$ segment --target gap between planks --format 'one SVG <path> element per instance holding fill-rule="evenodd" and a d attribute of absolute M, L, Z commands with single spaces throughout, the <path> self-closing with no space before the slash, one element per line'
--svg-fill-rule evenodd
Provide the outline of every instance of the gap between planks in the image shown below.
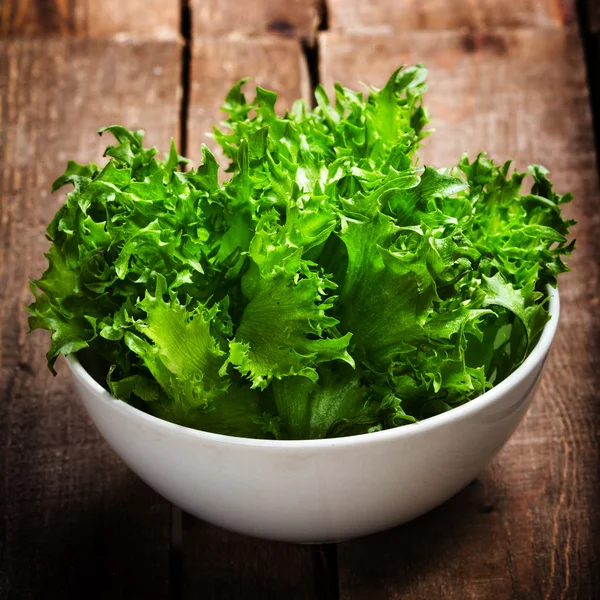
<path fill-rule="evenodd" d="M 577 0 L 576 7 L 576 13 L 579 31 L 582 44 L 592 111 L 592 118 L 594 130 L 597 169 L 600 175 L 600 28 L 596 30 L 597 26 L 595 22 L 596 14 L 600 15 L 600 11 L 595 3 L 600 0 Z"/>

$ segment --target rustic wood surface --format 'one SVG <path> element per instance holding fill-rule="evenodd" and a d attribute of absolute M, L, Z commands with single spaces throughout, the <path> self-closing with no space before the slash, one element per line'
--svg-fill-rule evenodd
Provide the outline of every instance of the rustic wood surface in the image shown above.
<path fill-rule="evenodd" d="M 260 540 L 225 531 L 188 517 L 184 522 L 182 542 L 183 599 L 190 600 L 199 598 L 214 600 L 249 600 L 278 599 L 294 600 L 317 599 L 330 600 L 326 568 L 319 560 L 321 546 L 296 545 Z"/>
<path fill-rule="evenodd" d="M 591 31 L 596 34 L 600 34 L 600 3 L 596 0 L 587 0 L 587 9 L 588 13 L 587 16 L 588 26 Z"/>
<path fill-rule="evenodd" d="M 397 65 L 424 62 L 429 70 L 429 90 L 424 103 L 432 116 L 431 127 L 437 131 L 421 151 L 422 161 L 442 166 L 446 162 L 456 162 L 464 150 L 475 156 L 482 148 L 499 161 L 512 157 L 521 168 L 530 162 L 546 163 L 559 185 L 570 187 L 579 181 L 583 161 L 588 173 L 593 171 L 595 156 L 585 70 L 581 47 L 576 31 L 523 29 L 513 31 L 495 30 L 482 34 L 452 31 L 407 32 L 402 35 L 350 34 L 325 33 L 320 36 L 321 78 L 327 89 L 331 89 L 334 81 L 357 88 L 364 82 L 381 87 Z M 539 66 L 547 61 L 554 68 L 545 70 Z"/>
<path fill-rule="evenodd" d="M 172 39 L 179 34 L 180 28 L 179 22 L 180 10 L 178 2 L 165 2 L 161 0 L 144 0 L 144 2 L 123 0 L 0 0 L 0 37 L 28 37 L 51 36 L 85 38 L 119 37 L 123 38 Z"/>
<path fill-rule="evenodd" d="M 353 31 L 371 29 L 381 32 L 395 30 L 448 29 L 460 28 L 483 29 L 494 27 L 531 27 L 558 28 L 575 21 L 575 0 L 525 0 L 500 4 L 495 0 L 429 0 L 425 2 L 421 0 L 371 0 L 367 2 L 360 0 L 329 0 L 328 4 L 329 22 L 330 28 L 336 30 Z"/>
<path fill-rule="evenodd" d="M 49 195 L 50 185 L 71 157 L 84 161 L 100 158 L 107 141 L 94 134 L 97 128 L 120 120 L 135 129 L 149 123 L 148 141 L 165 147 L 178 130 L 177 73 L 170 75 L 179 62 L 180 45 L 172 43 L 119 44 L 94 41 L 0 41 L 0 213 L 0 352 L 0 407 L 1 473 L 0 598 L 97 598 L 168 597 L 169 580 L 170 506 L 134 476 L 105 444 L 78 403 L 72 402 L 73 394 L 66 372 L 54 379 L 45 366 L 46 336 L 38 332 L 27 337 L 25 302 L 29 299 L 28 277 L 43 272 L 47 245 L 43 230 L 63 199 Z"/>
<path fill-rule="evenodd" d="M 269 33 L 289 38 L 308 37 L 313 36 L 320 21 L 321 4 L 319 0 L 288 0 L 284 2 L 277 0 L 247 0 L 242 3 L 233 1 L 213 0 L 190 0 L 193 17 L 193 35 L 213 35 L 234 32 L 250 35 Z"/>
<path fill-rule="evenodd" d="M 588 73 L 588 78 L 591 95 L 593 112 L 595 116 L 595 127 L 596 139 L 600 139 L 600 1 L 596 0 L 587 0 L 587 2 L 581 4 L 582 14 L 581 24 L 582 38 L 587 57 L 587 62 L 589 66 Z"/>
<path fill-rule="evenodd" d="M 598 182 L 586 76 L 571 0 L 520 0 L 500 11 L 491 0 L 469 2 L 360 0 L 301 1 L 169 0 L 0 0 L 0 93 L 0 472 L 3 476 L 0 494 L 0 598 L 232 598 L 354 599 L 428 598 L 599 598 L 600 515 L 599 450 L 600 323 Z M 399 63 L 426 62 L 432 74 L 427 103 L 438 131 L 423 153 L 427 163 L 455 162 L 463 150 L 487 149 L 496 158 L 515 157 L 519 168 L 534 161 L 548 165 L 559 189 L 574 191 L 577 201 L 568 209 L 579 221 L 572 273 L 563 278 L 561 325 L 544 379 L 531 410 L 512 440 L 481 477 L 449 502 L 415 522 L 375 536 L 338 545 L 313 547 L 266 542 L 229 533 L 180 513 L 138 480 L 109 449 L 76 401 L 64 372 L 54 379 L 45 368 L 46 335 L 26 335 L 27 278 L 43 272 L 44 228 L 62 200 L 47 191 L 68 158 L 98 161 L 107 140 L 93 135 L 97 127 L 115 122 L 147 130 L 147 141 L 166 151 L 170 137 L 181 138 L 182 150 L 197 161 L 201 142 L 215 146 L 204 133 L 224 116 L 218 109 L 230 84 L 249 75 L 248 96 L 257 84 L 280 92 L 279 111 L 298 97 L 308 97 L 316 79 L 379 85 Z M 589 0 L 587 29 L 598 16 L 596 0 Z M 591 78 L 599 64 L 589 61 Z"/>

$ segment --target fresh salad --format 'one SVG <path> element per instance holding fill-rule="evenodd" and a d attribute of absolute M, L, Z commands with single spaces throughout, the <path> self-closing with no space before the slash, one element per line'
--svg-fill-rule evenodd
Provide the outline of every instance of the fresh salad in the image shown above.
<path fill-rule="evenodd" d="M 106 149 L 107 165 L 70 163 L 52 187 L 74 186 L 47 229 L 49 269 L 31 283 L 30 328 L 51 331 L 48 365 L 53 370 L 58 355 L 76 354 L 90 373 L 116 397 L 165 420 L 206 431 L 251 438 L 310 439 L 367 433 L 416 422 L 469 402 L 508 376 L 526 359 L 548 320 L 548 289 L 567 268 L 562 259 L 575 247 L 567 237 L 573 222 L 562 217 L 561 208 L 572 196 L 554 193 L 546 168 L 532 164 L 525 173 L 511 170 L 510 161 L 498 166 L 483 154 L 444 168 L 419 165 L 418 154 L 428 120 L 422 101 L 427 69 L 420 65 L 395 71 L 384 87 L 359 94 L 336 83 L 332 99 L 318 86 L 313 110 L 300 100 L 282 117 L 275 112 L 276 93 L 258 87 L 251 103 L 243 94 L 244 79 L 229 91 L 223 109 L 229 116 L 213 134 L 229 161 L 223 177 L 213 153 L 203 145 L 201 165 L 194 169 L 173 144 L 163 160 L 143 144 L 143 132 L 112 125 L 99 132 L 113 135 L 117 142 Z"/>

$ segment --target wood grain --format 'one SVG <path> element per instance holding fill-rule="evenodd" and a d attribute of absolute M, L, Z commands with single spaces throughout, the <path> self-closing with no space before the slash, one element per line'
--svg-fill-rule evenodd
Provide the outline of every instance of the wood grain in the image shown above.
<path fill-rule="evenodd" d="M 276 91 L 280 96 L 277 103 L 277 110 L 282 111 L 290 107 L 294 100 L 300 97 L 307 98 L 311 92 L 305 59 L 299 42 L 272 37 L 250 38 L 240 38 L 232 35 L 212 38 L 196 38 L 193 43 L 192 52 L 190 101 L 188 128 L 188 153 L 193 160 L 199 161 L 201 143 L 205 143 L 222 159 L 217 145 L 207 134 L 227 116 L 220 109 L 230 87 L 241 78 L 253 76 L 245 87 L 248 98 L 253 98 L 256 85 Z"/>
<path fill-rule="evenodd" d="M 575 0 L 518 0 L 500 5 L 496 0 L 475 0 L 467 2 L 463 0 L 371 0 L 367 2 L 360 0 L 327 0 L 330 29 L 350 32 L 364 30 L 375 30 L 382 33 L 398 30 L 446 29 L 466 28 L 480 30 L 496 27 L 525 27 L 560 28 L 576 21 Z"/>
<path fill-rule="evenodd" d="M 235 32 L 247 35 L 261 35 L 269 33 L 286 38 L 293 38 L 312 37 L 315 33 L 320 20 L 320 0 L 288 0 L 284 2 L 277 0 L 247 0 L 242 4 L 236 0 L 191 0 L 191 6 L 193 17 L 193 32 L 195 36 L 212 35 Z"/>
<path fill-rule="evenodd" d="M 597 598 L 600 594 L 597 564 L 600 556 L 600 488 L 598 484 L 600 401 L 597 391 L 600 383 L 600 235 L 599 194 L 588 93 L 580 43 L 575 31 L 526 30 L 492 32 L 484 36 L 466 36 L 459 32 L 415 32 L 397 36 L 343 36 L 329 33 L 321 37 L 322 74 L 328 88 L 335 78 L 350 86 L 361 80 L 380 86 L 397 64 L 424 61 L 430 68 L 431 87 L 427 99 L 437 131 L 424 150 L 425 162 L 440 165 L 454 164 L 465 149 L 473 155 L 484 148 L 500 161 L 513 156 L 521 169 L 529 162 L 541 162 L 550 168 L 559 191 L 573 190 L 577 201 L 567 209 L 580 223 L 576 230 L 578 247 L 571 260 L 573 272 L 561 278 L 561 324 L 542 385 L 523 425 L 480 480 L 435 512 L 394 531 L 339 546 L 341 597 L 347 600 L 389 598 Z"/>
<path fill-rule="evenodd" d="M 46 368 L 44 355 L 49 339 L 41 331 L 27 336 L 25 303 L 30 300 L 28 276 L 39 276 L 46 266 L 44 229 L 65 195 L 49 196 L 50 183 L 63 171 L 67 158 L 101 161 L 102 150 L 109 141 L 94 133 L 99 126 L 119 122 L 132 128 L 148 127 L 148 142 L 168 149 L 169 137 L 178 135 L 178 96 L 180 48 L 176 43 L 147 43 L 143 44 L 90 41 L 39 40 L 0 42 L 0 293 L 0 445 L 1 449 L 0 524 L 0 597 L 4 599 L 55 598 L 166 598 L 169 592 L 170 506 L 136 478 L 105 444 L 75 398 L 63 364 L 59 365 L 59 376 L 54 379 Z"/>
<path fill-rule="evenodd" d="M 135 38 L 176 40 L 179 30 L 179 5 L 178 1 L 150 0 L 0 0 L 0 37 L 44 37 L 48 36 L 86 38 L 118 37 L 122 39 Z"/>
<path fill-rule="evenodd" d="M 188 600 L 199 598 L 210 600 L 260 600 L 273 598 L 291 600 L 330 599 L 327 595 L 327 574 L 318 560 L 319 546 L 285 544 L 246 537 L 217 528 L 190 518 L 183 532 L 183 599 Z"/>

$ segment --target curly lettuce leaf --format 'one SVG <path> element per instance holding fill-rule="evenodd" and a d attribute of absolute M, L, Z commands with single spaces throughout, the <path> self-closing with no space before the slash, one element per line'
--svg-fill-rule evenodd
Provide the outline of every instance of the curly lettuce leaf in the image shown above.
<path fill-rule="evenodd" d="M 362 383 L 360 375 L 348 365 L 342 365 L 335 370 L 331 369 L 318 370 L 319 378 L 314 380 L 303 376 L 286 377 L 273 382 L 273 390 L 276 408 L 280 419 L 280 428 L 279 437 L 291 439 L 317 439 L 347 435 L 351 433 L 365 433 L 379 422 L 378 403 L 369 402 L 370 389 Z"/>
<path fill-rule="evenodd" d="M 563 260 L 575 249 L 568 236 L 573 223 L 561 212 L 572 196 L 555 193 L 545 168 L 533 164 L 526 172 L 512 171 L 509 163 L 498 165 L 481 153 L 472 163 L 466 155 L 450 168 L 419 167 L 418 149 L 426 136 L 425 68 L 421 65 L 395 70 L 383 88 L 358 93 L 336 83 L 331 97 L 318 85 L 313 110 L 299 100 L 284 116 L 276 113 L 277 94 L 258 87 L 254 99 L 247 100 L 242 79 L 225 98 L 226 121 L 214 133 L 229 161 L 227 181 L 220 181 L 218 161 L 204 145 L 201 164 L 193 169 L 172 144 L 162 160 L 154 148 L 144 148 L 143 133 L 116 125 L 101 129 L 116 139 L 105 151 L 106 165 L 70 163 L 52 187 L 73 186 L 48 228 L 48 268 L 32 285 L 30 328 L 50 330 L 49 368 L 61 354 L 79 353 L 90 373 L 119 398 L 164 419 L 187 426 L 230 435 L 284 439 L 322 438 L 364 433 L 413 423 L 470 401 L 510 374 L 532 350 L 548 320 L 548 289 L 567 268 Z"/>
<path fill-rule="evenodd" d="M 166 282 L 159 276 L 155 295 L 148 294 L 137 304 L 146 314 L 146 318 L 135 322 L 136 329 L 143 337 L 131 332 L 125 333 L 125 343 L 141 360 L 165 394 L 156 394 L 156 390 L 150 386 L 147 380 L 138 375 L 128 377 L 111 386 L 112 392 L 133 394 L 149 402 L 149 408 L 152 413 L 170 421 L 188 423 L 205 430 L 238 435 L 260 435 L 260 427 L 257 423 L 262 414 L 259 404 L 259 395 L 249 390 L 231 385 L 230 379 L 219 373 L 225 359 L 223 334 L 231 329 L 226 309 L 227 302 L 215 304 L 208 310 L 200 305 L 190 311 L 188 306 L 180 304 L 174 293 L 169 294 L 169 300 L 165 302 Z M 130 390 L 123 387 L 133 385 Z"/>
<path fill-rule="evenodd" d="M 315 367 L 324 362 L 341 360 L 353 366 L 353 360 L 347 350 L 351 337 L 350 333 L 343 336 L 324 335 L 325 330 L 330 330 L 337 324 L 337 320 L 325 314 L 331 306 L 331 301 L 323 301 L 321 295 L 323 280 L 315 276 L 301 279 L 296 283 L 278 279 L 263 283 L 261 291 L 254 296 L 244 311 L 235 339 L 230 344 L 230 361 L 238 370 L 252 381 L 252 387 L 265 389 L 273 378 L 300 375 L 317 382 L 318 375 Z"/>

